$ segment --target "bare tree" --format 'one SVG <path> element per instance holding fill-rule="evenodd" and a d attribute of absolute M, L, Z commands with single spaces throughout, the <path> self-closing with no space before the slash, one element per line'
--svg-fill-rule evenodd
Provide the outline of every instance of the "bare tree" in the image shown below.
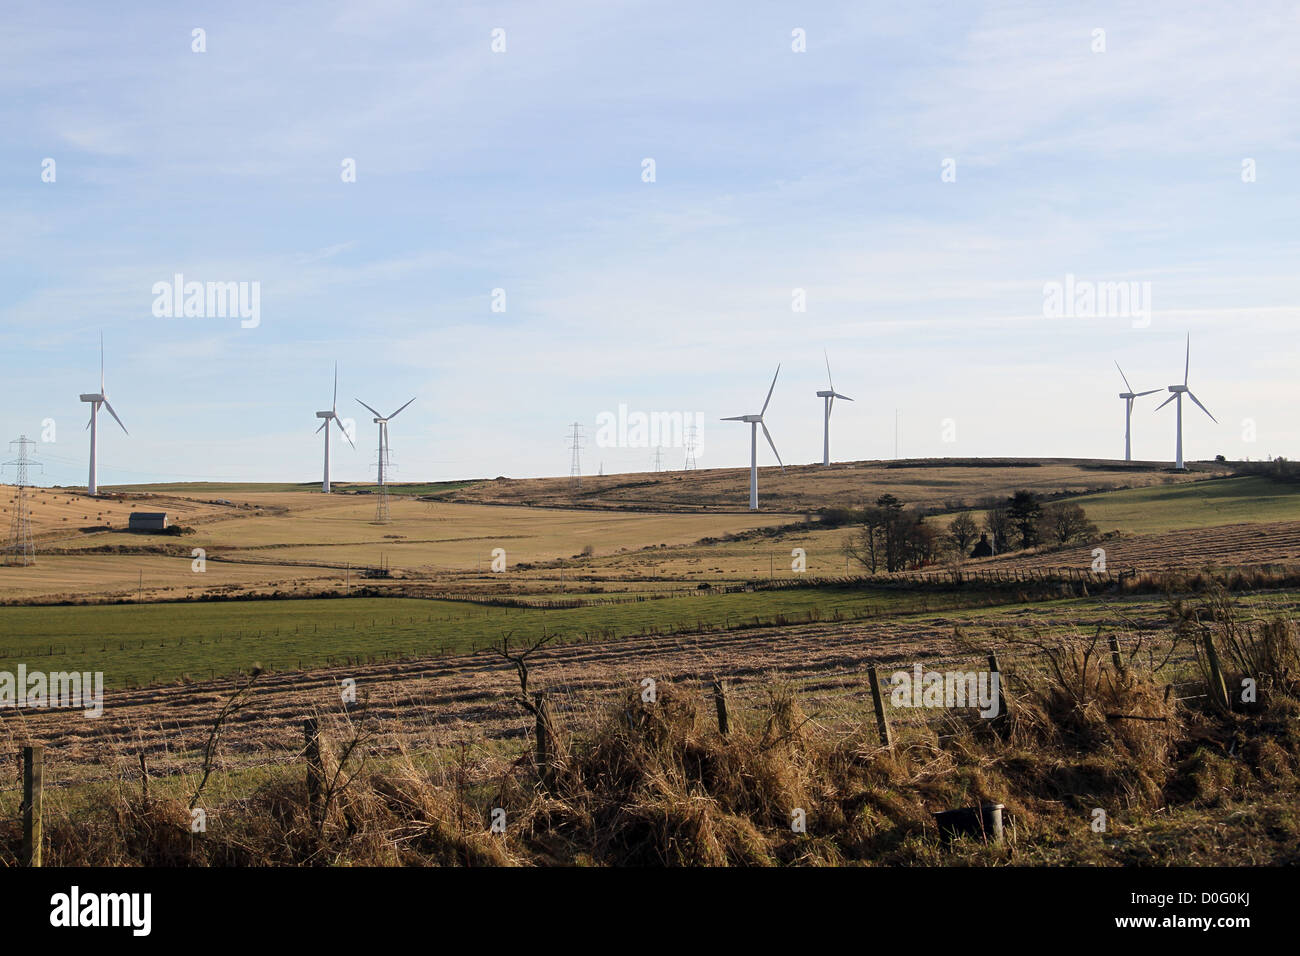
<path fill-rule="evenodd" d="M 513 698 L 535 719 L 536 747 L 536 761 L 543 785 L 548 791 L 555 788 L 555 772 L 558 762 L 558 736 L 555 718 L 545 694 L 537 693 L 530 696 L 528 689 L 529 668 L 527 658 L 555 638 L 554 634 L 542 638 L 521 652 L 512 652 L 510 646 L 511 632 L 507 632 L 503 637 L 500 647 L 493 646 L 494 652 L 514 666 L 520 680 L 520 694 Z"/>
<path fill-rule="evenodd" d="M 977 524 L 969 512 L 964 512 L 954 517 L 947 528 L 947 536 L 956 551 L 965 556 L 969 554 L 974 543 L 978 537 L 979 529 Z"/>

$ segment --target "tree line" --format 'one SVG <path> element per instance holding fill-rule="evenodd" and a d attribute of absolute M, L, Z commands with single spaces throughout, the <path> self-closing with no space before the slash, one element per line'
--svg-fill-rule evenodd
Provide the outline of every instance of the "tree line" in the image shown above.
<path fill-rule="evenodd" d="M 872 505 L 857 511 L 836 510 L 823 516 L 824 523 L 857 525 L 855 531 L 847 538 L 844 548 L 847 555 L 874 573 L 912 570 L 944 561 L 950 562 L 1042 546 L 1062 547 L 1095 539 L 1099 531 L 1082 506 L 1072 502 L 1044 503 L 1037 494 L 1022 489 L 1009 497 L 986 499 L 978 507 L 986 514 L 981 525 L 969 511 L 955 515 L 946 526 L 932 520 L 922 508 L 908 507 L 893 494 L 882 494 Z"/>

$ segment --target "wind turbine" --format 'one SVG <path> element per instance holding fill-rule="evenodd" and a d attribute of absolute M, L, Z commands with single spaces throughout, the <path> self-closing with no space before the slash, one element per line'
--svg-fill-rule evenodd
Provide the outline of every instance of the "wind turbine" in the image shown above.
<path fill-rule="evenodd" d="M 327 426 L 331 420 L 335 421 L 350 446 L 355 448 L 336 412 L 337 400 L 337 363 L 335 363 L 334 378 L 334 393 L 331 410 L 315 412 L 317 418 L 323 419 L 322 424 L 317 430 L 318 435 L 323 429 L 325 431 L 324 448 L 324 467 L 322 487 L 322 493 L 330 493 L 330 433 Z"/>
<path fill-rule="evenodd" d="M 824 399 L 824 450 L 823 465 L 828 467 L 830 463 L 829 446 L 829 422 L 834 400 L 838 398 L 849 401 L 854 401 L 847 396 L 837 393 L 834 388 L 829 365 L 828 354 L 824 353 L 830 386 L 830 390 L 818 390 L 815 395 Z"/>
<path fill-rule="evenodd" d="M 770 401 L 780 369 L 779 364 L 762 409 L 760 413 L 724 418 L 720 420 L 741 421 L 751 424 L 751 458 L 750 481 L 750 499 L 749 506 L 751 510 L 757 510 L 758 506 L 757 488 L 758 484 L 758 473 L 756 455 L 756 442 L 757 430 L 760 425 L 765 436 L 783 470 L 784 467 L 770 434 L 763 420 L 763 416 Z"/>
<path fill-rule="evenodd" d="M 1190 363 L 1190 334 L 1187 341 L 1184 382 L 1180 385 L 1168 385 L 1168 390 L 1171 394 L 1156 410 L 1176 400 L 1176 427 L 1177 431 L 1176 446 L 1176 458 L 1175 469 L 1180 470 L 1185 470 L 1183 451 L 1182 426 L 1182 397 L 1184 393 L 1217 424 L 1217 420 L 1190 390 L 1187 383 Z"/>
<path fill-rule="evenodd" d="M 382 488 L 385 484 L 385 466 L 387 462 L 389 445 L 388 436 L 388 423 L 416 399 L 412 399 L 385 418 L 372 407 L 358 399 L 355 400 L 374 415 L 373 422 L 379 425 L 378 478 L 377 484 Z"/>
<path fill-rule="evenodd" d="M 1125 462 L 1131 461 L 1131 415 L 1135 398 L 1151 394 L 1161 390 L 1155 389 L 1135 393 L 1123 372 L 1116 361 L 1116 367 L 1125 383 L 1127 391 L 1118 395 L 1126 401 L 1125 425 Z"/>
<path fill-rule="evenodd" d="M 105 407 L 122 429 L 124 433 L 129 434 L 106 397 L 104 385 L 104 366 L 103 337 L 101 332 L 101 379 L 99 393 L 80 394 L 80 401 L 91 404 L 91 414 L 87 427 L 90 431 L 90 443 L 89 476 L 87 490 L 89 495 L 93 496 L 97 494 L 97 413 L 101 404 Z"/>

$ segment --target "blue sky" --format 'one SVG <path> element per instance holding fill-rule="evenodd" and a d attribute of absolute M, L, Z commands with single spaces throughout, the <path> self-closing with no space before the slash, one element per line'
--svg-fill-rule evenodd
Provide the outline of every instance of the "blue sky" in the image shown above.
<path fill-rule="evenodd" d="M 892 457 L 897 408 L 904 456 L 1122 456 L 1123 416 L 1117 358 L 1138 390 L 1180 381 L 1184 336 L 1192 338 L 1191 386 L 1220 422 L 1187 409 L 1187 457 L 1300 455 L 1298 360 L 1300 159 L 1300 6 L 1295 3 L 1098 5 L 773 3 L 494 3 L 457 6 L 373 0 L 360 3 L 80 4 L 8 5 L 0 35 L 0 345 L 6 358 L 0 425 L 5 440 L 55 421 L 55 441 L 38 445 L 46 483 L 84 483 L 87 440 L 79 392 L 96 390 L 99 332 L 106 338 L 108 394 L 132 433 L 102 432 L 100 483 L 198 479 L 316 480 L 321 467 L 314 411 L 328 406 L 334 360 L 340 363 L 340 414 L 358 418 L 358 451 L 335 446 L 335 480 L 372 476 L 375 430 L 354 396 L 386 411 L 419 396 L 391 428 L 397 480 L 568 474 L 567 423 L 585 423 L 584 471 L 649 470 L 652 449 L 595 447 L 597 415 L 617 408 L 702 414 L 701 467 L 746 463 L 748 430 L 718 417 L 757 411 L 777 363 L 784 364 L 767 419 L 786 463 L 820 460 L 823 349 L 829 349 L 837 387 L 857 401 L 836 405 L 831 443 L 835 459 Z M 187 280 L 260 282 L 261 325 L 220 317 L 156 318 L 151 288 L 181 272 Z M 1151 317 L 1044 317 L 1045 282 L 1150 282 Z M 1133 413 L 1136 457 L 1173 459 L 1173 411 L 1151 395 Z M 206 31 L 206 53 L 192 52 L 192 29 Z M 506 312 L 491 311 L 494 288 L 506 290 Z M 792 289 L 805 290 L 807 311 L 792 311 Z M 505 30 L 506 52 L 491 51 L 493 29 Z M 356 160 L 356 182 L 341 180 L 343 160 Z M 806 31 L 806 53 L 791 50 L 794 29 Z M 655 159 L 655 182 L 642 181 L 643 159 Z M 1256 181 L 1242 182 L 1243 160 L 1254 159 Z M 42 182 L 44 159 L 55 160 L 55 182 Z"/>

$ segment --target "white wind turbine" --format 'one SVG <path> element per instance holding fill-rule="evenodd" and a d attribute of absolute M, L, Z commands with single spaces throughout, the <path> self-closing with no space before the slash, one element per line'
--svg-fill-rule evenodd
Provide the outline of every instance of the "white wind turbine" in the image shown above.
<path fill-rule="evenodd" d="M 351 439 L 338 416 L 336 411 L 337 401 L 337 363 L 335 363 L 334 380 L 334 394 L 331 409 L 326 411 L 319 411 L 315 413 L 317 418 L 323 419 L 321 427 L 316 430 L 318 434 L 323 430 L 325 431 L 324 448 L 324 467 L 322 487 L 322 493 L 330 493 L 330 433 L 327 426 L 331 420 L 335 421 L 348 443 L 355 449 Z"/>
<path fill-rule="evenodd" d="M 756 455 L 756 443 L 757 429 L 761 426 L 765 436 L 783 470 L 783 463 L 769 432 L 763 420 L 763 416 L 770 401 L 780 369 L 779 364 L 762 409 L 760 413 L 724 418 L 720 420 L 741 421 L 751 424 L 751 458 L 750 481 L 750 501 L 749 506 L 751 510 L 757 510 L 758 506 L 757 490 L 758 486 L 758 473 Z"/>
<path fill-rule="evenodd" d="M 1168 386 L 1168 390 L 1171 394 L 1156 410 L 1176 400 L 1176 427 L 1177 431 L 1176 444 L 1176 456 L 1175 469 L 1180 470 L 1185 470 L 1183 451 L 1182 424 L 1182 397 L 1184 393 L 1217 424 L 1217 420 L 1190 390 L 1187 383 L 1190 363 L 1190 334 L 1187 341 L 1184 382 L 1180 385 L 1174 385 Z"/>
<path fill-rule="evenodd" d="M 388 422 L 416 400 L 413 398 L 396 411 L 385 417 L 359 399 L 355 400 L 374 415 L 373 422 L 379 426 L 378 477 L 377 484 L 382 487 L 385 485 L 385 468 L 388 458 L 389 443 L 388 436 Z"/>
<path fill-rule="evenodd" d="M 97 413 L 101 405 L 105 407 L 126 434 L 130 435 L 106 397 L 104 385 L 104 366 L 103 337 L 101 332 L 101 379 L 99 393 L 80 394 L 80 401 L 91 404 L 91 414 L 87 427 L 90 431 L 90 443 L 89 476 L 87 490 L 89 495 L 93 496 L 97 494 Z"/>
<path fill-rule="evenodd" d="M 828 354 L 824 353 L 828 375 L 829 390 L 818 390 L 815 395 L 824 399 L 824 450 L 823 465 L 827 467 L 830 463 L 829 446 L 829 422 L 834 400 L 838 398 L 848 401 L 854 400 L 835 391 L 829 365 Z"/>
<path fill-rule="evenodd" d="M 1131 461 L 1131 415 L 1135 398 L 1151 394 L 1160 391 L 1158 388 L 1141 392 L 1133 392 L 1131 386 L 1123 372 L 1116 361 L 1116 367 L 1125 383 L 1127 391 L 1118 395 L 1126 401 L 1125 423 L 1125 462 Z"/>

